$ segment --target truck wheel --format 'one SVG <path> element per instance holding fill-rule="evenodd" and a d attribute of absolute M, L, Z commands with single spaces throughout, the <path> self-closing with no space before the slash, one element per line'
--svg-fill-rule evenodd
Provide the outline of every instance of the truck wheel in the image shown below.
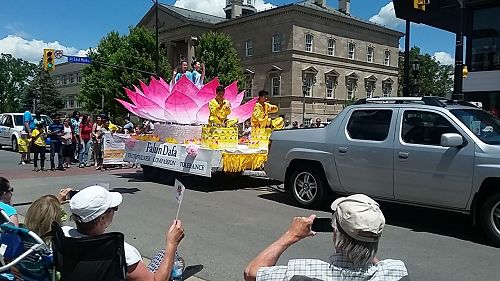
<path fill-rule="evenodd" d="M 324 187 L 323 178 L 320 171 L 314 167 L 308 166 L 300 166 L 295 169 L 291 176 L 289 180 L 290 189 L 295 199 L 301 206 L 308 207 L 315 207 L 320 206 L 324 198 Z"/>
<path fill-rule="evenodd" d="M 13 152 L 17 152 L 18 150 L 18 144 L 17 139 L 16 137 L 12 137 L 11 146 L 12 144 L 12 150 Z"/>
<path fill-rule="evenodd" d="M 495 245 L 500 246 L 500 193 L 497 193 L 485 200 L 482 205 L 480 211 L 480 224 L 482 228 L 485 233 L 492 241 Z"/>
<path fill-rule="evenodd" d="M 153 182 L 158 180 L 161 174 L 159 169 L 155 167 L 144 165 L 142 165 L 143 172 L 145 177 L 148 181 L 153 181 Z"/>

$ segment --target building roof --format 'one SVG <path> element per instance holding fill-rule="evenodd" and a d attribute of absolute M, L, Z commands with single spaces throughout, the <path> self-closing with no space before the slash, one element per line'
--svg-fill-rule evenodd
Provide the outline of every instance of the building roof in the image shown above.
<path fill-rule="evenodd" d="M 204 23 L 213 24 L 219 23 L 225 21 L 226 21 L 226 19 L 222 17 L 212 15 L 187 9 L 166 4 L 161 4 L 162 7 L 175 13 L 181 16 L 185 19 L 191 21 L 196 21 Z"/>

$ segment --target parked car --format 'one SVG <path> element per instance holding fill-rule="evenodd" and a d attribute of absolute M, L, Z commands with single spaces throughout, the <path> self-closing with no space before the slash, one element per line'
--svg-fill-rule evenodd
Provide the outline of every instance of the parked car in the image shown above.
<path fill-rule="evenodd" d="M 304 206 L 314 206 L 326 201 L 331 202 L 336 195 L 363 193 L 381 200 L 441 209 L 471 214 L 473 219 L 496 244 L 500 246 L 500 119 L 466 102 L 456 102 L 426 97 L 422 98 L 385 98 L 363 99 L 343 110 L 327 127 L 296 130 L 273 131 L 265 171 L 270 178 L 282 181 L 298 203 Z"/>
<path fill-rule="evenodd" d="M 23 113 L 4 113 L 0 115 L 0 147 L 5 146 L 11 146 L 13 151 L 18 151 L 18 140 L 20 136 L 21 131 L 24 129 L 23 124 Z M 47 126 L 52 124 L 52 119 L 45 115 L 41 115 L 41 117 Z"/>

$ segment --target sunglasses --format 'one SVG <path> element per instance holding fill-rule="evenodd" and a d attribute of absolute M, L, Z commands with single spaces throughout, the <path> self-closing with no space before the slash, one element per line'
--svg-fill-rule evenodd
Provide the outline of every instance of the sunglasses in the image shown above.
<path fill-rule="evenodd" d="M 118 206 L 110 208 L 109 207 L 108 211 L 110 210 L 114 210 L 112 211 L 116 212 L 118 211 Z"/>
<path fill-rule="evenodd" d="M 14 190 L 14 188 L 11 188 L 9 189 L 5 192 L 9 192 L 12 193 Z"/>

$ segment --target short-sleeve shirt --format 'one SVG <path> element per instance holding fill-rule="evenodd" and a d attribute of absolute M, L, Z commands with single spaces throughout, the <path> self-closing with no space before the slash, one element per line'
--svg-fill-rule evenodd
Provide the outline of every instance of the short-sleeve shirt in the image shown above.
<path fill-rule="evenodd" d="M 6 204 L 7 203 L 0 202 L 0 209 L 2 209 L 9 217 L 15 215 L 17 215 L 17 212 L 15 208 L 10 205 Z"/>
<path fill-rule="evenodd" d="M 73 130 L 73 133 L 76 135 L 78 135 L 80 131 L 79 132 L 80 128 L 80 121 L 78 119 L 72 118 L 70 119 L 71 123 L 71 126 Z"/>
<path fill-rule="evenodd" d="M 59 123 L 60 124 L 53 123 L 49 126 L 48 130 L 55 134 L 53 134 L 51 134 L 50 137 L 51 143 L 56 143 L 61 142 L 61 137 L 60 137 L 64 132 L 64 125 Z M 58 135 L 55 133 L 59 132 L 61 134 L 59 135 Z"/>
<path fill-rule="evenodd" d="M 139 252 L 136 248 L 125 242 L 124 243 L 124 249 L 126 262 L 127 266 L 131 266 L 136 264 L 141 261 L 142 261 L 142 258 Z M 62 229 L 66 237 L 79 238 L 85 237 L 87 236 L 81 233 L 75 228 L 68 226 L 63 226 Z"/>
<path fill-rule="evenodd" d="M 325 281 L 337 281 L 341 280 L 360 281 L 391 281 L 399 280 L 408 275 L 407 269 L 402 261 L 389 259 L 381 261 L 374 265 L 356 266 L 344 256 L 341 254 L 335 254 L 330 257 L 330 262 L 314 259 L 296 259 L 290 260 L 286 266 L 260 267 L 257 273 L 256 281 L 287 281 L 296 275 L 306 276 L 312 278 L 316 278 Z"/>
<path fill-rule="evenodd" d="M 93 127 L 92 123 L 87 123 L 87 125 L 81 123 L 79 127 L 80 131 L 81 137 L 83 140 L 89 140 L 91 139 L 92 127 Z"/>
<path fill-rule="evenodd" d="M 25 122 L 28 122 L 30 130 L 33 130 L 35 127 L 35 120 L 32 115 L 31 112 L 27 111 L 25 111 L 23 115 L 23 128 Z"/>
<path fill-rule="evenodd" d="M 32 132 L 32 137 L 34 141 L 35 145 L 44 147 L 46 143 L 44 138 L 41 134 L 41 133 L 38 129 L 34 129 Z"/>
<path fill-rule="evenodd" d="M 199 88 L 201 88 L 203 83 L 203 81 L 201 79 L 201 75 L 198 71 L 194 70 L 193 69 L 191 76 L 193 83 Z"/>

